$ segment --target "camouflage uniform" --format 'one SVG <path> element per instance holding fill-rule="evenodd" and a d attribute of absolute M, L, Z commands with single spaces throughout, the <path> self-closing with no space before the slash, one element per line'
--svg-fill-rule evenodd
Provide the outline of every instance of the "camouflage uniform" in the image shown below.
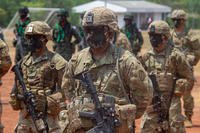
<path fill-rule="evenodd" d="M 128 39 L 125 34 L 119 31 L 119 32 L 116 33 L 116 42 L 113 43 L 117 45 L 115 46 L 121 47 L 131 52 L 132 50 L 131 45 Z"/>
<path fill-rule="evenodd" d="M 158 87 L 154 89 L 154 96 L 151 104 L 147 109 L 143 117 L 141 128 L 142 133 L 160 133 L 164 130 L 168 130 L 166 131 L 169 132 L 169 125 L 170 127 L 170 133 L 185 133 L 184 125 L 183 121 L 184 121 L 183 117 L 181 114 L 181 103 L 180 98 L 178 94 L 182 93 L 183 91 L 191 86 L 190 81 L 193 81 L 193 76 L 190 68 L 188 63 L 182 53 L 177 49 L 173 49 L 171 45 L 166 44 L 164 50 L 158 53 L 154 50 L 151 50 L 142 56 L 142 62 L 147 71 L 149 75 L 154 74 L 156 75 L 156 80 Z M 152 31 L 156 34 L 161 34 L 169 39 L 170 35 L 170 30 L 169 26 L 166 22 L 162 21 L 155 21 L 150 24 L 149 29 L 150 30 L 149 35 Z M 153 100 L 156 95 L 160 95 L 161 103 L 157 99 Z M 160 104 L 162 110 L 158 110 L 159 104 Z M 169 109 L 170 113 L 168 115 Z M 164 115 L 159 115 L 162 113 Z M 154 29 L 154 31 L 151 30 Z"/>
<path fill-rule="evenodd" d="M 91 75 L 92 80 L 97 89 L 98 97 L 103 100 L 103 96 L 106 95 L 114 96 L 116 100 L 116 112 L 118 117 L 120 118 L 121 124 L 116 130 L 117 133 L 126 133 L 130 132 L 129 128 L 132 124 L 134 120 L 140 118 L 149 102 L 147 102 L 151 99 L 152 93 L 152 89 L 151 82 L 139 61 L 128 51 L 117 47 L 111 44 L 107 47 L 105 54 L 102 58 L 95 60 L 93 55 L 91 53 L 92 46 L 90 44 L 90 48 L 86 48 L 74 55 L 68 64 L 69 68 L 66 69 L 63 79 L 62 89 L 64 89 L 67 97 L 71 101 L 68 105 L 68 109 L 66 113 L 66 117 L 67 119 L 66 124 L 65 133 L 72 133 L 85 132 L 93 127 L 94 125 L 91 120 L 78 117 L 78 111 L 91 111 L 95 108 L 90 97 L 83 88 L 82 84 L 77 80 L 73 79 L 73 76 L 84 71 L 88 71 Z M 90 24 L 97 26 L 108 26 L 111 31 L 117 28 L 117 24 L 115 14 L 110 10 L 104 7 L 99 7 L 90 10 L 86 13 L 83 19 L 83 25 L 86 29 L 90 28 Z M 125 90 L 133 104 L 129 103 L 126 99 L 122 89 L 122 83 Z M 126 106 L 130 106 L 130 110 L 128 112 Z M 90 20 L 89 17 L 94 17 Z M 87 22 L 92 20 L 92 22 Z"/>
<path fill-rule="evenodd" d="M 35 97 L 42 96 L 47 100 L 46 107 L 42 107 L 44 112 L 46 116 L 46 120 L 49 128 L 49 133 L 61 133 L 60 128 L 58 124 L 58 114 L 60 111 L 60 107 L 63 100 L 62 94 L 60 90 L 61 86 L 62 77 L 66 63 L 66 61 L 58 54 L 49 51 L 45 45 L 45 50 L 41 56 L 35 57 L 33 52 L 31 52 L 27 55 L 19 62 L 19 66 L 23 75 L 23 79 L 28 91 L 32 92 Z M 21 88 L 16 81 L 15 86 L 16 88 L 12 91 L 10 96 L 11 98 L 10 103 L 14 110 L 20 110 L 19 120 L 17 126 L 15 130 L 16 133 L 36 133 L 37 131 L 35 127 L 32 119 L 26 109 L 26 105 L 18 98 L 16 92 L 21 94 Z M 44 36 L 48 39 L 51 37 L 50 31 L 50 27 L 44 22 L 38 21 L 34 21 L 29 24 L 25 30 L 25 34 L 27 38 L 35 35 Z M 41 101 L 41 105 L 44 101 Z"/>
<path fill-rule="evenodd" d="M 180 33 L 176 32 L 176 28 L 174 28 L 171 32 L 172 37 L 172 41 L 173 41 L 175 47 L 179 49 L 186 57 L 191 66 L 192 67 L 197 64 L 200 58 L 200 46 L 198 38 L 193 35 L 189 35 L 185 32 Z M 191 93 L 193 86 L 190 87 L 192 88 L 190 88 L 184 92 L 183 96 L 184 108 L 185 114 L 187 118 L 190 121 L 188 121 L 186 126 L 192 126 L 192 121 L 191 119 L 193 114 L 194 102 L 193 95 L 192 97 Z M 174 10 L 172 13 L 172 17 L 171 15 L 172 20 L 177 20 L 181 19 L 186 20 L 186 13 L 182 10 Z M 177 23 L 176 21 L 175 23 Z"/>
<path fill-rule="evenodd" d="M 25 55 L 27 55 L 29 50 L 28 49 L 27 41 L 25 40 L 24 35 L 26 26 L 31 22 L 31 21 L 30 17 L 26 16 L 25 18 L 20 18 L 17 22 L 15 26 L 14 32 L 17 40 L 15 40 L 13 41 L 14 45 L 13 43 L 14 47 L 16 44 L 15 59 L 15 63 L 16 63 L 22 59 Z M 29 12 L 27 8 L 25 6 L 24 8 L 20 8 L 19 10 L 19 14 L 21 13 L 25 13 L 27 15 Z"/>
<path fill-rule="evenodd" d="M 122 28 L 121 31 L 126 35 L 129 40 L 131 44 L 133 54 L 137 55 L 140 51 L 143 44 L 143 38 L 141 33 L 138 29 L 135 23 L 131 23 L 130 25 L 124 25 L 126 26 Z M 125 21 L 128 20 L 132 22 L 133 20 L 133 16 L 131 15 L 125 15 L 124 18 Z"/>
<path fill-rule="evenodd" d="M 8 48 L 6 44 L 0 39 L 0 79 L 6 74 L 11 66 L 12 62 L 11 63 L 11 59 L 8 52 Z M 3 125 L 1 123 L 2 107 L 2 104 L 0 100 L 0 133 L 3 133 Z"/>
<path fill-rule="evenodd" d="M 53 29 L 53 39 L 55 43 L 54 48 L 55 52 L 59 53 L 64 59 L 68 61 L 71 57 L 75 50 L 75 45 L 81 42 L 81 38 L 76 28 L 69 23 L 65 18 L 69 16 L 67 11 L 63 10 L 60 10 L 58 13 L 59 18 L 60 17 L 64 17 L 64 22 L 60 22 L 56 23 Z M 72 43 L 72 40 L 73 36 L 75 40 Z"/>

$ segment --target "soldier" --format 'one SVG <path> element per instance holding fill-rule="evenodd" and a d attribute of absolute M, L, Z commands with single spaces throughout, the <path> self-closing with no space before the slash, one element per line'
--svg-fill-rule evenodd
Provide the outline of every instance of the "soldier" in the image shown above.
<path fill-rule="evenodd" d="M 10 56 L 9 56 L 7 44 L 5 43 L 0 39 L 0 79 L 7 73 L 12 64 Z M 0 100 L 0 133 L 3 133 L 3 129 L 4 127 L 1 122 L 2 108 L 2 104 Z M 1 87 L 1 83 L 0 85 Z"/>
<path fill-rule="evenodd" d="M 170 27 L 166 22 L 162 21 L 155 21 L 150 24 L 149 29 L 149 36 L 150 40 L 153 50 L 151 50 L 142 56 L 142 62 L 148 73 L 152 81 L 154 88 L 154 92 L 152 101 L 150 106 L 148 106 L 143 118 L 141 126 L 141 132 L 144 133 L 185 133 L 184 123 L 183 122 L 184 120 L 180 110 L 175 109 L 176 105 L 181 107 L 180 94 L 185 90 L 180 89 L 186 89 L 191 86 L 191 81 L 193 81 L 193 75 L 189 65 L 182 53 L 178 50 L 173 48 L 169 41 L 170 37 Z M 170 114 L 169 112 L 170 109 Z"/>
<path fill-rule="evenodd" d="M 26 41 L 24 37 L 24 34 L 26 26 L 31 22 L 31 20 L 28 14 L 29 12 L 28 8 L 27 7 L 23 7 L 18 10 L 18 12 L 20 17 L 15 26 L 14 33 L 16 37 L 17 38 L 13 40 L 13 45 L 16 46 L 15 59 L 15 63 L 16 63 L 20 60 L 26 55 L 27 55 L 29 50 L 28 51 L 28 46 Z"/>
<path fill-rule="evenodd" d="M 92 111 L 94 106 L 90 96 L 84 90 L 83 84 L 73 78 L 76 75 L 85 71 L 89 72 L 91 76 L 92 81 L 96 87 L 98 95 L 101 100 L 102 104 L 106 101 L 106 97 L 111 97 L 115 98 L 116 108 L 116 113 L 121 123 L 120 127 L 115 128 L 116 133 L 129 133 L 133 126 L 134 119 L 140 118 L 149 102 L 148 102 L 152 97 L 152 84 L 140 62 L 128 51 L 115 46 L 111 44 L 115 32 L 117 27 L 117 23 L 116 18 L 114 12 L 104 7 L 97 7 L 86 12 L 83 19 L 83 26 L 86 33 L 87 42 L 90 48 L 86 48 L 73 56 L 68 64 L 69 66 L 64 73 L 62 87 L 65 91 L 66 97 L 71 101 L 68 105 L 68 109 L 66 113 L 66 127 L 63 133 L 81 133 L 85 132 L 96 125 L 90 120 L 85 118 L 79 117 L 78 112 L 81 111 Z"/>
<path fill-rule="evenodd" d="M 59 53 L 64 59 L 68 61 L 71 57 L 73 53 L 75 50 L 75 45 L 81 42 L 81 38 L 76 28 L 69 23 L 67 19 L 69 16 L 69 15 L 68 11 L 64 9 L 60 9 L 57 14 L 59 22 L 56 23 L 53 30 L 53 39 L 55 43 L 54 47 L 55 52 Z M 75 40 L 72 43 L 72 38 L 73 36 Z"/>
<path fill-rule="evenodd" d="M 138 29 L 135 23 L 133 23 L 133 16 L 129 14 L 126 14 L 124 17 L 125 25 L 126 26 L 121 29 L 124 34 L 126 34 L 126 35 L 129 40 L 131 44 L 132 49 L 132 53 L 137 56 L 137 55 L 140 51 L 143 44 L 143 38 L 141 33 Z"/>
<path fill-rule="evenodd" d="M 61 108 L 61 104 L 63 100 L 62 94 L 60 88 L 63 74 L 66 63 L 66 61 L 58 54 L 51 52 L 47 49 L 46 45 L 48 41 L 51 37 L 51 28 L 45 22 L 37 21 L 29 23 L 25 30 L 25 38 L 27 39 L 28 45 L 30 49 L 30 53 L 23 58 L 18 64 L 22 73 L 24 82 L 26 86 L 27 90 L 33 94 L 35 98 L 35 108 L 37 112 L 44 114 L 49 128 L 49 133 L 61 133 L 60 128 L 58 124 L 58 120 L 57 117 L 59 112 Z M 20 110 L 20 114 L 19 119 L 17 126 L 15 130 L 16 133 L 37 133 L 37 129 L 36 129 L 32 119 L 26 108 L 26 106 L 22 100 L 20 100 L 24 98 L 22 96 L 20 97 L 22 91 L 20 86 L 19 86 L 18 82 L 15 82 L 15 87 L 12 91 L 10 97 L 11 97 L 10 104 L 14 110 Z"/>
<path fill-rule="evenodd" d="M 193 35 L 191 35 L 187 34 L 185 27 L 187 18 L 186 13 L 185 11 L 181 10 L 174 10 L 172 13 L 171 18 L 174 24 L 174 27 L 171 32 L 173 43 L 174 41 L 174 46 L 180 50 L 182 52 L 183 52 L 191 66 L 191 68 L 197 64 L 200 58 L 200 46 L 198 38 Z M 187 128 L 192 126 L 192 119 L 194 104 L 194 100 L 192 95 L 191 94 L 191 93 L 193 86 L 187 90 L 184 91 L 183 97 L 184 109 L 186 118 L 187 118 L 185 122 Z"/>

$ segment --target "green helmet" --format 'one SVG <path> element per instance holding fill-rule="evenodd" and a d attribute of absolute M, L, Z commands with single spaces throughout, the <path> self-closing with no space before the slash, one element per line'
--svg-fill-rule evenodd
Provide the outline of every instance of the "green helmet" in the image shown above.
<path fill-rule="evenodd" d="M 124 16 L 124 20 L 133 20 L 133 15 L 129 14 L 125 14 Z"/>
<path fill-rule="evenodd" d="M 171 19 L 182 19 L 186 20 L 187 19 L 187 15 L 185 11 L 183 10 L 174 10 L 171 15 Z"/>
<path fill-rule="evenodd" d="M 61 9 L 57 12 L 57 16 L 62 16 L 69 17 L 69 12 L 65 9 Z"/>
<path fill-rule="evenodd" d="M 94 8 L 90 10 L 85 13 L 83 19 L 82 24 L 84 27 L 93 26 L 105 26 L 103 25 L 107 26 L 113 30 L 116 31 L 118 30 L 117 19 L 117 17 L 115 13 L 111 10 L 107 8 L 103 7 L 98 7 Z"/>
<path fill-rule="evenodd" d="M 51 29 L 47 23 L 42 21 L 34 21 L 30 23 L 29 23 L 26 28 L 25 31 L 25 36 L 32 35 L 44 35 L 48 38 L 46 39 L 51 39 Z"/>
<path fill-rule="evenodd" d="M 149 33 L 162 34 L 167 36 L 168 38 L 170 35 L 170 29 L 169 25 L 164 21 L 161 20 L 157 21 L 153 21 L 149 26 L 148 31 Z"/>

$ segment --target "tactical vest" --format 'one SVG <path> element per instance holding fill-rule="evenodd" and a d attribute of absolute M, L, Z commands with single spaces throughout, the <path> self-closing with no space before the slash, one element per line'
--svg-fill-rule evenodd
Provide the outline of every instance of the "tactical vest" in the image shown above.
<path fill-rule="evenodd" d="M 123 94 L 123 91 L 121 85 L 120 86 L 121 82 L 119 80 L 118 76 L 118 72 L 116 62 L 119 53 L 119 58 L 121 55 L 121 47 L 119 51 L 116 50 L 120 48 L 116 48 L 115 46 L 115 51 L 112 51 L 113 55 L 111 58 L 107 59 L 106 63 L 102 64 L 104 65 L 99 65 L 96 61 L 96 63 L 89 59 L 84 60 L 80 60 L 77 69 L 75 69 L 74 73 L 75 75 L 84 71 L 88 70 L 91 75 L 92 80 L 94 83 L 99 94 L 104 94 L 111 95 L 115 97 L 120 101 L 120 99 L 123 100 L 125 100 L 125 94 Z M 81 84 L 77 84 L 77 86 L 74 91 L 76 96 L 80 96 L 80 95 L 85 93 L 86 92 L 82 90 L 85 90 Z M 131 96 L 131 92 L 127 86 L 125 85 L 124 84 L 127 93 L 130 97 Z M 100 62 L 104 60 L 102 58 Z M 123 60 L 119 60 L 119 64 L 121 61 Z M 121 75 L 121 70 L 119 70 L 119 71 Z M 123 77 L 121 77 L 122 79 L 123 81 Z M 86 57 L 87 59 L 87 56 L 83 56 Z M 73 58 L 72 61 L 73 63 Z M 127 100 L 126 103 L 127 105 Z"/>
<path fill-rule="evenodd" d="M 45 95 L 49 95 L 53 93 L 55 90 L 56 85 L 57 81 L 57 74 L 56 65 L 53 61 L 53 58 L 54 54 L 50 52 L 47 52 L 45 57 L 36 59 L 38 60 L 33 61 L 32 57 L 29 55 L 25 58 L 21 65 L 22 72 L 23 74 L 23 78 L 27 88 L 29 90 L 35 94 L 40 93 L 44 93 Z"/>
<path fill-rule="evenodd" d="M 171 48 L 169 48 L 165 51 L 165 55 L 155 55 L 154 53 L 150 52 L 148 54 L 148 58 L 145 62 L 145 65 L 147 69 L 148 74 L 149 73 L 154 73 L 156 74 L 157 82 L 159 86 L 160 91 L 163 92 L 171 92 L 173 87 L 174 79 L 174 75 L 176 70 L 173 70 L 173 68 L 171 68 L 170 60 L 170 56 L 172 51 Z"/>

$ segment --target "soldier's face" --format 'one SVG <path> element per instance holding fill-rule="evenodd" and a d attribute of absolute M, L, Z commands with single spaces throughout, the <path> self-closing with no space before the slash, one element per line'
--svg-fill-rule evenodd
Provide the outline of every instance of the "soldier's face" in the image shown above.
<path fill-rule="evenodd" d="M 130 19 L 124 19 L 126 27 L 127 26 L 132 24 L 132 20 Z"/>
<path fill-rule="evenodd" d="M 158 52 L 160 52 L 164 50 L 166 42 L 165 44 L 166 40 L 167 41 L 165 36 L 161 35 L 163 34 L 149 33 L 149 37 L 150 41 L 151 44 L 155 51 L 156 50 Z"/>
<path fill-rule="evenodd" d="M 19 15 L 21 19 L 23 19 L 27 17 L 27 14 L 22 12 L 20 12 Z"/>
<path fill-rule="evenodd" d="M 175 19 L 173 20 L 175 28 L 184 27 L 185 27 L 186 21 L 187 20 L 181 19 Z"/>
<path fill-rule="evenodd" d="M 58 15 L 57 17 L 58 17 L 59 22 L 65 22 L 66 21 L 66 17 L 62 15 Z"/>
<path fill-rule="evenodd" d="M 96 27 L 84 27 L 84 29 L 86 33 L 86 40 L 89 46 L 94 49 L 98 48 L 102 48 L 103 47 L 107 44 L 109 43 L 108 34 L 109 28 L 104 26 L 98 26 Z"/>
<path fill-rule="evenodd" d="M 26 39 L 28 43 L 28 47 L 31 52 L 36 52 L 43 48 L 45 45 L 47 41 L 46 37 L 41 35 L 29 35 L 31 36 L 27 36 Z"/>

